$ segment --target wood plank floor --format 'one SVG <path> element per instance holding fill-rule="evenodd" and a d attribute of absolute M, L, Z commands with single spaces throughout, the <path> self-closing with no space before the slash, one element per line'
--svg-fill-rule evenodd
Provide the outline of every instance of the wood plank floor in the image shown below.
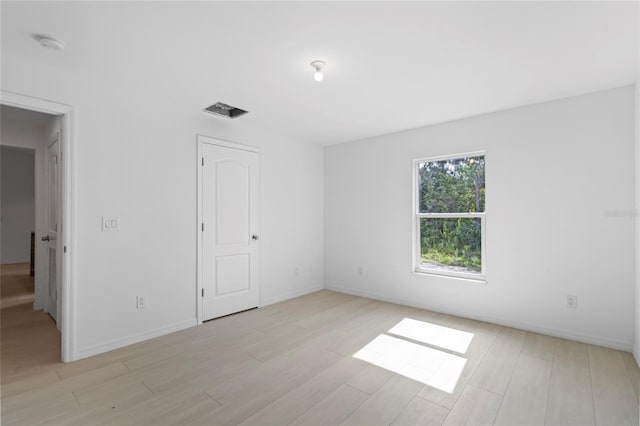
<path fill-rule="evenodd" d="M 30 303 L 2 309 L 2 425 L 237 425 L 380 425 L 530 425 L 638 425 L 638 368 L 631 354 L 494 325 L 327 291 L 320 292 L 210 322 L 197 327 L 68 364 L 59 363 L 59 336 L 52 321 L 44 314 L 31 311 Z"/>
<path fill-rule="evenodd" d="M 20 305 L 28 303 L 33 303 L 34 299 L 34 278 L 29 276 L 29 263 L 18 263 L 16 264 L 8 264 L 0 265 L 0 269 L 2 280 L 2 284 L 0 287 L 0 306 L 3 308 Z"/>

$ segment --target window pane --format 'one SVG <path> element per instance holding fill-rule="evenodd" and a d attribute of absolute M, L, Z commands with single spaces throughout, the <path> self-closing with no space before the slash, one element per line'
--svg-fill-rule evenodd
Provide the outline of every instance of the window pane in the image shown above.
<path fill-rule="evenodd" d="M 485 212 L 485 156 L 478 156 L 420 163 L 418 169 L 418 181 L 419 213 L 446 213 Z"/>
<path fill-rule="evenodd" d="M 420 218 L 420 238 L 421 268 L 433 269 L 443 271 L 474 273 L 480 273 L 482 268 L 481 237 L 481 218 Z"/>

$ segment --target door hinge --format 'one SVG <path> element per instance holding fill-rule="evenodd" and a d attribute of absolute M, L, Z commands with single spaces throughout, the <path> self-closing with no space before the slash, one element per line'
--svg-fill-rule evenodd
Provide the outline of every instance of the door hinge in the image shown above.
<path fill-rule="evenodd" d="M 67 246 L 64 246 L 63 249 L 63 253 L 67 253 Z"/>
<path fill-rule="evenodd" d="M 202 297 L 204 297 L 204 289 L 203 287 L 201 291 Z"/>
<path fill-rule="evenodd" d="M 205 228 L 205 224 L 203 223 L 202 222 L 202 226 L 201 229 L 202 227 L 202 232 L 204 232 Z"/>
<path fill-rule="evenodd" d="M 201 160 L 202 160 L 202 166 L 204 166 L 204 163 L 205 161 L 203 156 Z"/>

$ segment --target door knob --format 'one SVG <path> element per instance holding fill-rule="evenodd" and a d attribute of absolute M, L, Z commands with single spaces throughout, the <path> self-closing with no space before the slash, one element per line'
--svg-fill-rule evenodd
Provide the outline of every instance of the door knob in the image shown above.
<path fill-rule="evenodd" d="M 46 242 L 50 241 L 50 237 L 47 235 L 48 236 L 41 237 L 41 240 L 45 242 Z"/>
<path fill-rule="evenodd" d="M 252 237 L 253 240 L 255 241 L 259 240 L 259 236 L 255 234 L 253 234 Z"/>

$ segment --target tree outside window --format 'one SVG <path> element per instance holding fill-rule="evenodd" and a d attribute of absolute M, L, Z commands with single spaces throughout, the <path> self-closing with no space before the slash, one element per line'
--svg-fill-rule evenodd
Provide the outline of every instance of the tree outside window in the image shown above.
<path fill-rule="evenodd" d="M 447 275 L 481 277 L 485 275 L 484 264 L 485 178 L 485 155 L 469 154 L 452 158 L 444 158 L 421 160 L 416 160 L 416 199 L 417 255 L 416 270 Z"/>

